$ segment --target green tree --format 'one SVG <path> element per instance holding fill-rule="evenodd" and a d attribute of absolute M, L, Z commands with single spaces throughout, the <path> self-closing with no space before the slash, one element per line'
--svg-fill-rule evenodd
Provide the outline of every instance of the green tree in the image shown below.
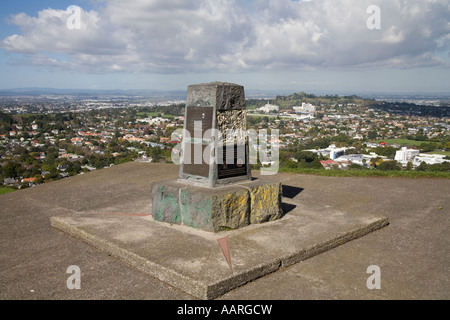
<path fill-rule="evenodd" d="M 147 156 L 152 158 L 154 163 L 160 160 L 163 156 L 162 150 L 161 147 L 157 146 L 153 147 L 150 147 L 147 151 Z"/>
<path fill-rule="evenodd" d="M 368 132 L 368 139 L 371 140 L 375 140 L 378 136 L 378 132 L 376 130 L 372 130 Z"/>
<path fill-rule="evenodd" d="M 326 148 L 330 145 L 330 139 L 328 138 L 320 138 L 310 142 L 306 145 L 307 149 L 312 149 L 317 148 L 321 149 Z"/>
<path fill-rule="evenodd" d="M 323 169 L 323 167 L 319 160 L 317 155 L 315 153 L 307 151 L 303 151 L 295 153 L 295 157 L 298 161 L 298 167 L 304 168 L 319 169 Z"/>
<path fill-rule="evenodd" d="M 436 148 L 436 144 L 434 143 L 421 143 L 419 147 L 419 148 L 422 153 L 431 152 L 435 150 Z"/>
<path fill-rule="evenodd" d="M 69 167 L 68 167 L 67 171 L 70 176 L 74 176 L 80 173 L 81 171 L 81 163 L 78 161 L 74 162 L 69 163 Z"/>
<path fill-rule="evenodd" d="M 6 178 L 14 178 L 17 176 L 17 172 L 15 163 L 11 161 L 8 161 L 7 164 L 2 167 L 3 175 Z"/>
<path fill-rule="evenodd" d="M 365 168 L 365 167 L 355 163 L 351 164 L 348 168 L 354 170 L 364 170 L 368 168 Z"/>
<path fill-rule="evenodd" d="M 394 149 L 396 148 L 390 146 L 384 147 L 379 146 L 373 149 L 372 148 L 372 152 L 375 152 L 377 155 L 384 156 L 388 157 L 390 159 L 394 159 L 397 149 Z"/>
<path fill-rule="evenodd" d="M 428 166 L 428 171 L 443 172 L 450 172 L 450 163 L 448 162 L 443 162 L 445 163 L 437 164 L 432 164 Z"/>
<path fill-rule="evenodd" d="M 419 166 L 416 169 L 416 171 L 428 171 L 428 164 L 424 163 L 426 162 L 421 162 Z"/>
<path fill-rule="evenodd" d="M 410 160 L 407 164 L 406 169 L 406 171 L 412 171 L 413 169 L 413 165 L 411 161 Z"/>
<path fill-rule="evenodd" d="M 104 163 L 100 157 L 96 157 L 96 158 L 93 164 L 96 169 L 99 169 L 104 167 Z"/>
<path fill-rule="evenodd" d="M 57 174 L 56 170 L 53 170 L 51 171 L 45 175 L 45 180 L 46 182 L 50 182 L 58 179 L 59 177 L 58 172 Z"/>
<path fill-rule="evenodd" d="M 44 180 L 42 176 L 41 175 L 37 175 L 39 176 L 36 176 L 36 180 L 34 182 L 35 185 L 42 184 Z"/>
<path fill-rule="evenodd" d="M 300 151 L 295 154 L 295 158 L 299 161 L 298 162 L 304 161 L 305 162 L 310 162 L 314 161 L 317 157 L 318 156 L 314 153 L 309 151 Z"/>
<path fill-rule="evenodd" d="M 294 161 L 290 159 L 287 160 L 282 163 L 282 165 L 283 167 L 289 169 L 293 169 L 300 168 L 300 164 L 299 163 Z M 259 169 L 259 168 L 260 167 L 256 168 Z"/>
<path fill-rule="evenodd" d="M 445 151 L 450 151 L 450 141 L 448 142 L 446 142 L 444 146 Z"/>
<path fill-rule="evenodd" d="M 387 171 L 402 170 L 401 164 L 400 166 L 397 162 L 397 161 L 393 160 L 395 161 L 385 161 L 381 163 L 377 166 L 377 169 L 385 171 Z"/>
<path fill-rule="evenodd" d="M 52 171 L 56 171 L 57 165 L 54 161 L 50 160 L 51 161 L 47 161 L 42 164 L 41 169 L 42 171 L 46 171 L 50 172 Z"/>

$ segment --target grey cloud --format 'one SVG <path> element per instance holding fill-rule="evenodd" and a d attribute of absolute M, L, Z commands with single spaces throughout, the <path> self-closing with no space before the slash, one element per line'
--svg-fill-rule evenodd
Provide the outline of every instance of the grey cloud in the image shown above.
<path fill-rule="evenodd" d="M 69 67 L 85 72 L 144 72 L 167 73 L 200 72 L 229 72 L 268 70 L 289 70 L 318 68 L 345 69 L 401 68 L 427 66 L 448 66 L 448 62 L 436 56 L 436 51 L 449 51 L 450 31 L 450 6 L 446 0 L 344 0 L 340 1 L 330 0 L 297 1 L 283 0 L 255 0 L 249 5 L 243 6 L 241 1 L 227 0 L 160 0 L 133 0 L 129 1 L 105 0 L 105 7 L 98 11 L 82 12 L 83 30 L 68 30 L 65 26 L 65 12 L 51 9 L 41 11 L 36 19 L 21 13 L 12 17 L 11 22 L 22 28 L 22 34 L 9 36 L 1 42 L 0 46 L 9 51 L 30 54 L 41 54 L 51 52 L 67 54 L 70 58 L 70 63 L 62 63 L 60 68 Z M 370 4 L 377 4 L 381 9 L 381 30 L 369 30 L 365 24 L 369 14 L 365 11 Z"/>

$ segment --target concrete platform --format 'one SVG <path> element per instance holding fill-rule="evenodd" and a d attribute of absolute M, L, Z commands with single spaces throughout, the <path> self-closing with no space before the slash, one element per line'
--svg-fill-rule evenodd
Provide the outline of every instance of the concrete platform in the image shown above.
<path fill-rule="evenodd" d="M 289 300 L 298 311 L 304 304 L 296 306 L 295 301 L 326 300 L 450 300 L 450 237 L 448 232 L 450 223 L 450 198 L 448 194 L 450 179 L 421 178 L 417 179 L 369 177 L 328 177 L 280 172 L 273 178 L 283 183 L 284 206 L 288 213 L 278 223 L 291 216 L 308 212 L 321 212 L 332 209 L 358 216 L 367 214 L 387 217 L 390 225 L 369 234 L 240 286 L 218 297 L 217 303 L 240 300 Z M 167 179 L 177 179 L 180 167 L 169 164 L 131 162 L 7 194 L 0 195 L 0 300 L 174 300 L 182 306 L 194 297 L 147 274 L 81 241 L 77 241 L 51 226 L 49 218 L 57 216 L 83 217 L 86 213 L 101 218 L 107 214 L 112 217 L 129 216 L 133 219 L 151 213 L 151 182 Z M 367 267 L 375 264 L 381 268 L 381 289 L 370 290 L 367 286 Z M 67 289 L 67 267 L 77 265 L 81 270 L 81 290 Z M 238 272 L 235 242 L 231 236 L 230 240 L 233 271 Z M 152 311 L 168 311 L 157 301 L 146 305 L 153 307 Z M 220 249 L 214 246 L 215 254 L 222 258 Z M 166 237 L 158 239 L 162 248 Z M 228 271 L 223 258 L 224 272 Z M 251 173 L 257 178 L 258 170 Z"/>
<path fill-rule="evenodd" d="M 86 242 L 100 250 L 172 286 L 182 290 L 197 298 L 204 299 L 214 299 L 242 285 L 280 269 L 294 264 L 365 235 L 388 224 L 388 218 L 371 214 L 351 213 L 328 208 L 317 210 L 292 210 L 293 206 L 285 203 L 286 215 L 280 220 L 249 226 L 242 229 L 217 233 L 213 233 L 179 225 L 171 225 L 153 220 L 152 215 L 110 215 L 91 212 L 79 215 L 56 216 L 51 218 L 51 225 L 64 233 Z M 217 240 L 228 236 L 232 267 L 231 271 L 223 254 Z"/>

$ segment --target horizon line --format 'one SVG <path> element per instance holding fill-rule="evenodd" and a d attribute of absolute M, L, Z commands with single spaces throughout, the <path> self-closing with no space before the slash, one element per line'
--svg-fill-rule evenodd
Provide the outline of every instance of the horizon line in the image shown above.
<path fill-rule="evenodd" d="M 269 94 L 281 93 L 285 94 L 289 92 L 292 94 L 302 92 L 310 94 L 316 94 L 318 93 L 328 95 L 356 95 L 360 94 L 375 95 L 394 95 L 417 96 L 424 95 L 431 96 L 429 95 L 450 96 L 450 92 L 436 91 L 435 92 L 429 91 L 389 91 L 375 90 L 371 91 L 367 90 L 357 90 L 353 91 L 347 90 L 327 90 L 321 89 L 317 90 L 297 89 L 268 89 L 246 88 L 244 89 L 248 92 L 257 92 L 261 94 Z M 58 91 L 62 93 L 55 92 L 55 94 L 81 93 L 86 92 L 124 92 L 149 93 L 154 92 L 177 93 L 186 92 L 188 89 L 160 89 L 150 88 L 146 89 L 138 88 L 134 89 L 126 88 L 119 89 L 119 88 L 110 89 L 102 88 L 66 88 L 44 87 L 17 87 L 13 88 L 0 88 L 0 92 L 6 92 L 10 91 L 17 94 L 24 93 L 31 91 L 38 91 L 35 93 L 50 94 L 49 92 L 38 92 L 41 91 Z"/>

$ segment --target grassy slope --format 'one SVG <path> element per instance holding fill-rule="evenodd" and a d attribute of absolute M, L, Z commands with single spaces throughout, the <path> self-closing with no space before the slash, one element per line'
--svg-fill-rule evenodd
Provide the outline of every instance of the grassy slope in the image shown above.
<path fill-rule="evenodd" d="M 292 169 L 280 168 L 279 172 L 286 172 L 299 173 L 319 175 L 323 176 L 346 177 L 393 177 L 416 178 L 426 177 L 431 178 L 450 178 L 450 172 L 434 172 L 412 171 L 404 171 L 398 170 L 392 171 L 370 170 L 334 170 L 312 169 Z"/>
<path fill-rule="evenodd" d="M 16 191 L 15 189 L 4 187 L 0 187 L 0 195 Z"/>

